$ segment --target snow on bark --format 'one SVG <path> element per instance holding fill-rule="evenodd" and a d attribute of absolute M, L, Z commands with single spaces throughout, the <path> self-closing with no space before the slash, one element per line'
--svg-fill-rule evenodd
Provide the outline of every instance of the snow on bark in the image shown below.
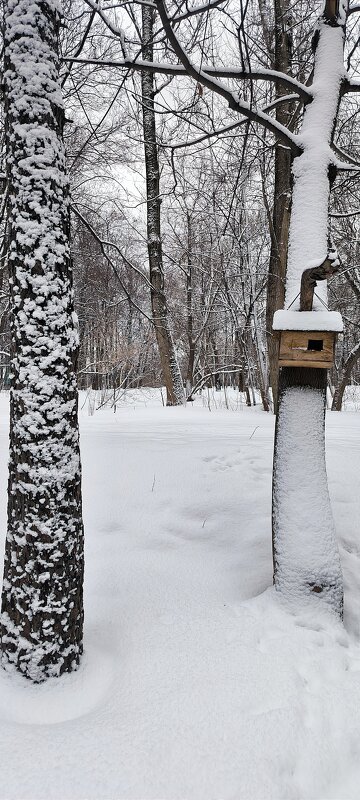
<path fill-rule="evenodd" d="M 295 601 L 296 605 L 307 595 L 320 594 L 332 608 L 342 609 L 342 578 L 339 556 L 335 543 L 335 532 L 328 492 L 324 453 L 325 449 L 324 432 L 324 405 L 322 392 L 310 388 L 292 387 L 287 389 L 281 401 L 279 409 L 275 481 L 274 524 L 277 534 L 277 557 L 275 585 L 288 598 Z"/>
<path fill-rule="evenodd" d="M 28 678 L 37 681 L 71 670 L 78 664 L 82 648 L 82 622 L 83 532 L 81 512 L 81 478 L 77 416 L 77 395 L 75 371 L 78 343 L 76 320 L 73 310 L 69 240 L 69 192 L 62 135 L 63 109 L 59 85 L 57 48 L 61 9 L 57 0 L 7 0 L 5 8 L 5 94 L 9 232 L 10 245 L 9 264 L 12 305 L 12 371 L 8 519 L 2 603 L 1 632 L 2 661 L 4 666 L 14 665 Z"/>
<path fill-rule="evenodd" d="M 299 308 L 299 297 L 301 274 L 306 269 L 320 265 L 327 258 L 328 250 L 329 166 L 333 161 L 333 156 L 330 146 L 339 100 L 341 82 L 346 77 L 343 59 L 344 32 L 341 26 L 331 27 L 322 19 L 319 24 L 319 39 L 315 56 L 313 91 L 313 100 L 306 108 L 300 138 L 304 152 L 294 160 L 293 168 L 294 184 L 290 228 L 285 305 L 286 309 L 292 304 L 292 310 Z M 323 303 L 327 301 L 327 289 L 326 280 L 317 285 L 313 308 L 325 309 Z"/>
<path fill-rule="evenodd" d="M 274 456 L 273 517 L 274 582 L 277 589 L 289 602 L 316 596 L 341 616 L 343 591 L 341 570 L 327 485 L 325 461 L 325 425 L 326 371 L 287 367 L 281 369 L 279 400 Z M 296 158 L 293 165 L 294 183 L 290 229 L 285 308 L 298 309 L 301 277 L 304 270 L 321 264 L 328 255 L 328 235 L 329 167 L 333 160 L 330 146 L 340 95 L 341 83 L 344 77 L 343 52 L 344 41 L 343 18 L 327 20 L 326 9 L 318 28 L 319 37 L 315 55 L 313 99 L 306 109 L 300 137 L 304 150 L 303 154 Z M 326 280 L 316 287 L 313 307 L 316 312 L 323 311 L 327 297 Z"/>

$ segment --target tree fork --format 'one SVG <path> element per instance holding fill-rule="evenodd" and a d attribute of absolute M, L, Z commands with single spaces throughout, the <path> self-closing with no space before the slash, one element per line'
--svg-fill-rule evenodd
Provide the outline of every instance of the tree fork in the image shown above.
<path fill-rule="evenodd" d="M 317 284 L 317 281 L 328 280 L 338 271 L 339 267 L 338 262 L 335 262 L 328 257 L 319 266 L 305 270 L 302 274 L 300 292 L 300 311 L 312 311 L 313 305 L 314 290 Z"/>

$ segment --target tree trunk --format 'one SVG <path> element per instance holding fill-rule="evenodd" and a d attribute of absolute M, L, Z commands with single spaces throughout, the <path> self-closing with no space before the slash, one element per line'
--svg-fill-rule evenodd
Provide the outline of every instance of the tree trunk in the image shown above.
<path fill-rule="evenodd" d="M 353 369 L 360 357 L 360 343 L 358 343 L 350 353 L 343 366 L 341 374 L 341 378 L 335 390 L 331 410 L 341 411 L 344 392 L 350 380 L 351 373 Z"/>
<path fill-rule="evenodd" d="M 187 260 L 186 283 L 186 296 L 187 318 L 187 333 L 189 349 L 188 361 L 186 375 L 186 393 L 188 398 L 191 395 L 193 387 L 195 359 L 195 347 L 196 345 L 194 335 L 193 300 L 193 274 L 192 251 L 192 234 L 190 213 L 187 213 Z"/>
<path fill-rule="evenodd" d="M 283 307 L 284 301 L 286 268 L 290 215 L 291 197 L 291 152 L 278 142 L 275 147 L 274 170 L 274 191 L 270 257 L 267 290 L 266 323 L 270 381 L 272 389 L 274 410 L 276 409 L 278 385 L 278 339 L 272 334 L 272 320 L 275 311 Z M 291 37 L 289 31 L 289 0 L 275 0 L 274 4 L 275 26 L 275 48 L 273 68 L 286 74 L 290 72 L 291 62 Z M 276 119 L 284 126 L 288 125 L 291 105 L 285 102 L 276 107 Z M 277 97 L 288 92 L 279 83 L 276 88 Z"/>
<path fill-rule="evenodd" d="M 325 427 L 326 371 L 297 368 L 282 368 L 281 374 L 274 457 L 273 504 L 274 587 L 286 598 L 298 604 L 315 593 L 341 616 L 343 599 L 342 576 L 327 486 L 325 459 Z M 319 36 L 315 57 L 314 80 L 317 90 L 312 103 L 306 107 L 301 133 L 304 151 L 294 162 L 293 170 L 295 179 L 290 227 L 285 306 L 298 309 L 301 277 L 304 270 L 325 260 L 328 249 L 328 221 L 330 144 L 338 106 L 343 71 L 344 19 L 329 22 L 326 9 L 319 23 Z M 327 298 L 326 286 L 318 287 L 314 302 L 315 309 L 321 309 Z"/>
<path fill-rule="evenodd" d="M 12 379 L 10 402 L 10 449 L 8 519 L 2 599 L 1 641 L 3 666 L 13 665 L 27 677 L 37 682 L 76 668 L 82 651 L 83 606 L 82 599 L 83 562 L 83 529 L 81 513 L 81 491 L 75 367 L 78 348 L 78 338 L 73 310 L 69 237 L 69 198 L 62 133 L 64 116 L 58 77 L 58 37 L 60 18 L 58 0 L 8 0 L 5 6 L 5 85 L 6 141 L 9 199 L 9 266 L 11 291 Z"/>
<path fill-rule="evenodd" d="M 325 459 L 325 414 L 327 374 L 326 370 L 285 367 L 281 369 L 279 384 L 279 407 L 276 425 L 273 484 L 273 550 L 275 587 L 288 599 L 293 600 L 297 606 L 311 592 L 323 598 L 338 614 L 342 613 L 343 595 L 341 571 L 328 492 Z"/>
<path fill-rule="evenodd" d="M 159 351 L 161 366 L 167 394 L 167 405 L 181 405 L 185 400 L 185 395 L 170 328 L 164 280 L 160 219 L 160 181 L 155 119 L 154 101 L 155 87 L 153 73 L 143 71 L 141 75 L 143 124 L 146 176 L 147 204 L 147 230 L 151 291 L 152 314 Z M 148 6 L 142 5 L 142 50 L 143 58 L 149 61 L 153 61 L 154 9 Z"/>

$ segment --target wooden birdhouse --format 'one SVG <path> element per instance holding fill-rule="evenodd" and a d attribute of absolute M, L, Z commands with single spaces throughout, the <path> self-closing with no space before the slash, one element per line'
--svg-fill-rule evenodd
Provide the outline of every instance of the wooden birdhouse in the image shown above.
<path fill-rule="evenodd" d="M 330 369 L 334 364 L 335 343 L 337 334 L 343 331 L 343 325 L 340 313 L 325 311 L 293 311 L 281 310 L 274 313 L 273 331 L 278 333 L 280 338 L 279 349 L 279 367 L 304 367 L 320 369 Z"/>

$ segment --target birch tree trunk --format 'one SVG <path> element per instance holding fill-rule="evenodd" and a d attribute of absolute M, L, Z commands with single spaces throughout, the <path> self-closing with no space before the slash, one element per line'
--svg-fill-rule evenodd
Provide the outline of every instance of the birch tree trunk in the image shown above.
<path fill-rule="evenodd" d="M 341 616 L 343 600 L 342 576 L 328 491 L 325 460 L 325 420 L 326 370 L 282 368 L 280 376 L 279 401 L 275 442 L 273 484 L 273 532 L 274 582 L 277 590 L 297 604 L 314 593 Z M 343 59 L 345 11 L 333 12 L 334 0 L 328 0 L 324 14 L 319 21 L 313 83 L 314 97 L 306 109 L 301 134 L 303 153 L 293 161 L 294 184 L 290 228 L 285 307 L 299 308 L 298 296 L 302 271 L 308 267 L 322 263 L 328 252 L 329 165 L 334 161 L 330 147 L 344 73 Z M 314 309 L 321 309 L 327 298 L 326 284 L 321 284 L 314 299 Z"/>
<path fill-rule="evenodd" d="M 2 662 L 5 667 L 13 665 L 28 678 L 38 682 L 76 668 L 82 651 L 83 604 L 82 599 L 83 562 L 83 529 L 81 511 L 81 486 L 75 369 L 78 349 L 78 337 L 73 309 L 69 239 L 69 194 L 62 134 L 64 117 L 59 80 L 58 41 L 61 12 L 58 0 L 8 0 L 5 4 L 5 95 L 9 236 L 9 267 L 11 292 L 12 378 L 10 401 L 10 447 L 8 519 L 2 599 L 1 636 Z"/>
<path fill-rule="evenodd" d="M 156 132 L 154 100 L 155 89 L 154 76 L 151 72 L 143 71 L 141 75 L 143 123 L 146 177 L 147 205 L 147 230 L 151 293 L 152 316 L 156 333 L 162 371 L 167 393 L 167 406 L 179 405 L 185 402 L 185 394 L 169 322 L 169 317 L 165 289 L 161 236 L 160 213 L 161 204 L 160 193 L 160 178 Z M 154 9 L 142 4 L 142 47 L 143 59 L 153 61 Z"/>

